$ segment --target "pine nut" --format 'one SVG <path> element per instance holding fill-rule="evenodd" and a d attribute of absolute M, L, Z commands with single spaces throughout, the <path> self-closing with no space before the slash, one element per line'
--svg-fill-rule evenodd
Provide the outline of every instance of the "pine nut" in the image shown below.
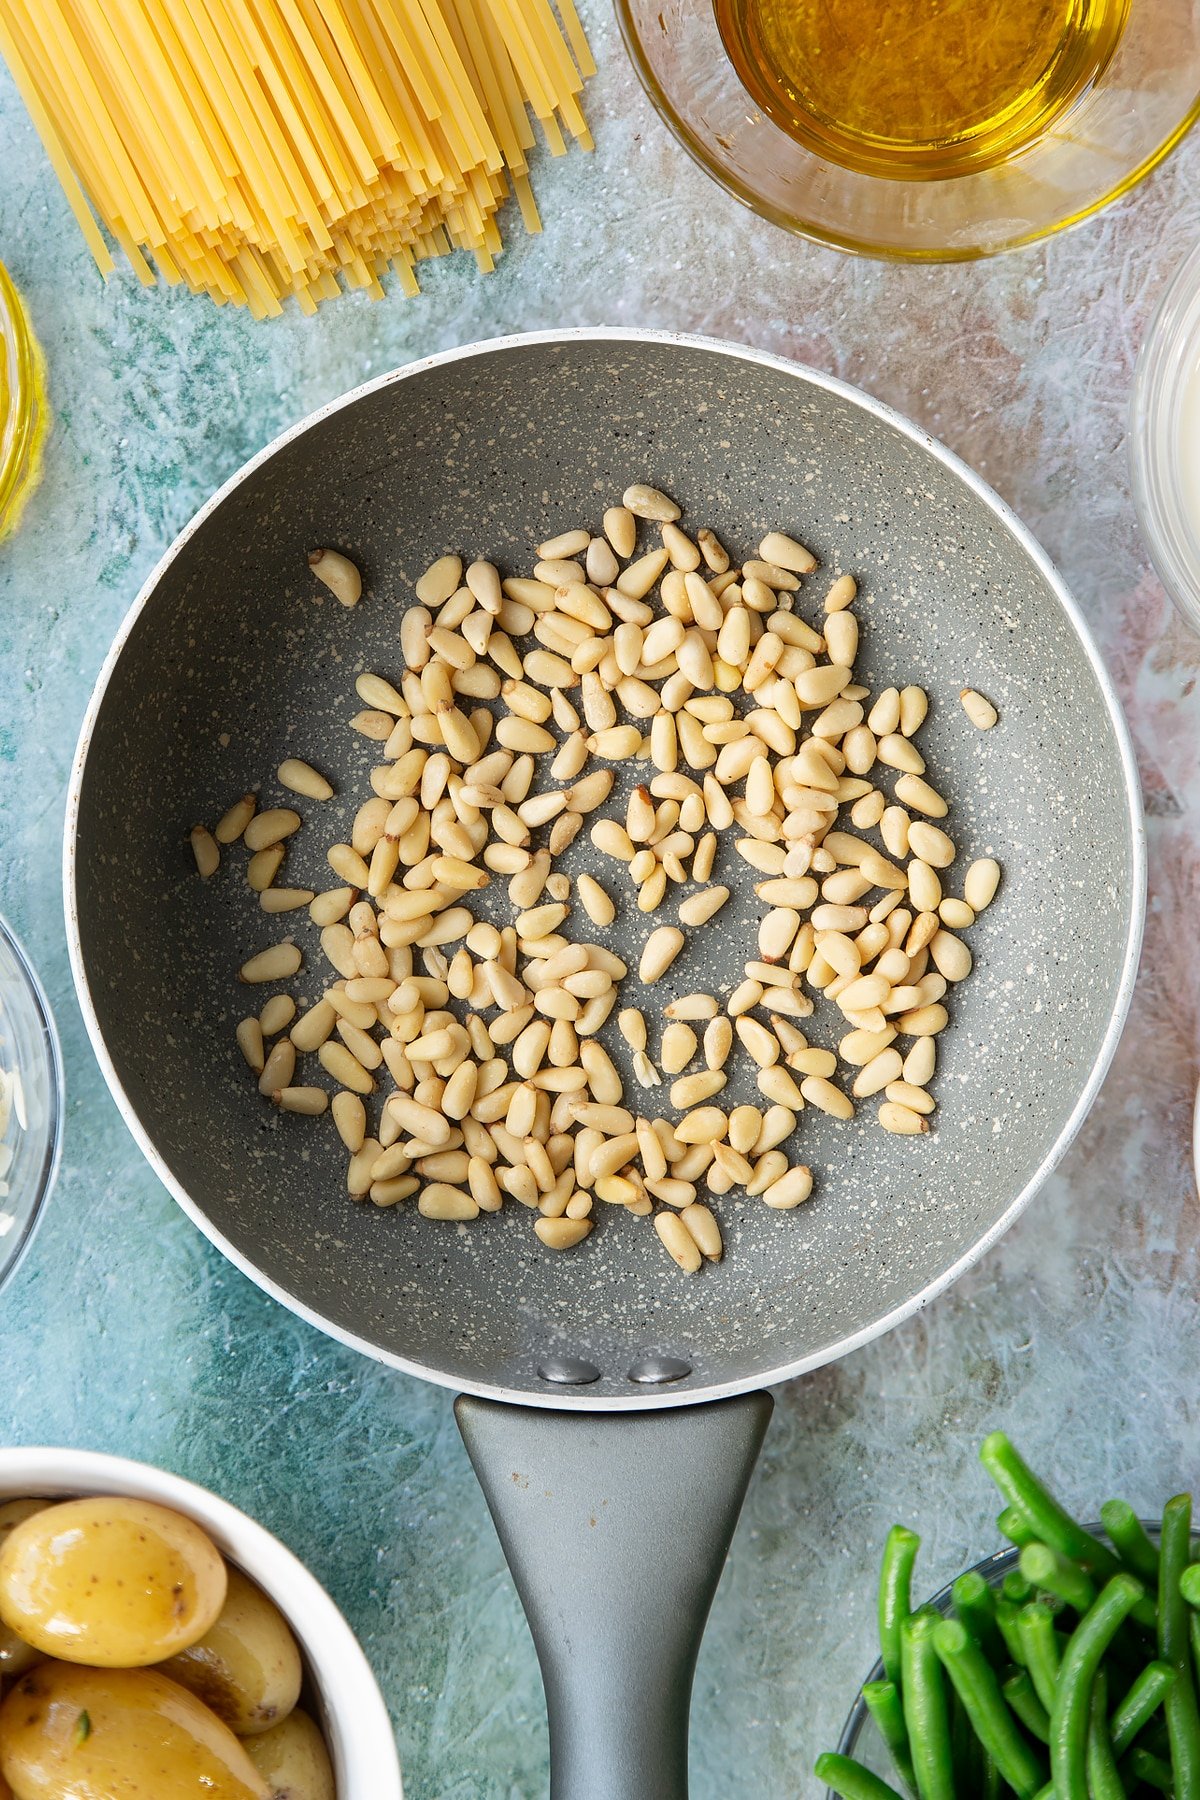
<path fill-rule="evenodd" d="M 903 1062 L 899 1052 L 892 1048 L 886 1048 L 861 1068 L 852 1085 L 852 1094 L 857 1097 L 868 1097 L 884 1089 L 890 1083 L 898 1080 L 902 1072 Z"/>
<path fill-rule="evenodd" d="M 975 923 L 976 916 L 973 909 L 963 900 L 948 896 L 939 903 L 938 912 L 943 924 L 958 930 L 966 929 Z"/>
<path fill-rule="evenodd" d="M 623 507 L 630 513 L 638 517 L 657 522 L 670 523 L 680 518 L 681 509 L 673 500 L 656 488 L 642 484 L 633 484 L 626 489 L 622 501 Z M 614 545 L 620 555 L 619 546 Z"/>
<path fill-rule="evenodd" d="M 948 811 L 948 804 L 941 795 L 919 775 L 903 774 L 895 783 L 896 798 L 905 805 L 931 818 L 944 818 Z"/>
<path fill-rule="evenodd" d="M 832 1116 L 844 1120 L 853 1117 L 855 1111 L 852 1100 L 826 1078 L 819 1076 L 807 1076 L 800 1084 L 800 1090 L 805 1100 Z"/>
<path fill-rule="evenodd" d="M 909 841 L 911 852 L 938 870 L 950 866 L 958 853 L 954 842 L 946 833 L 922 820 L 911 823 L 909 830 Z"/>
<path fill-rule="evenodd" d="M 780 1064 L 758 1070 L 756 1079 L 760 1092 L 775 1105 L 794 1113 L 803 1109 L 805 1102 L 801 1084 L 797 1084 L 790 1073 Z"/>
<path fill-rule="evenodd" d="M 908 865 L 909 891 L 912 903 L 921 912 L 936 912 L 942 899 L 941 882 L 935 870 L 928 864 L 915 857 Z"/>
<path fill-rule="evenodd" d="M 1001 870 L 998 863 L 992 857 L 975 860 L 968 868 L 964 882 L 964 899 L 976 914 L 984 911 L 991 902 L 998 888 Z"/>
<path fill-rule="evenodd" d="M 344 1146 L 352 1156 L 357 1155 L 364 1147 L 366 1136 L 366 1109 L 360 1097 L 344 1090 L 334 1095 L 331 1105 L 333 1121 Z"/>
<path fill-rule="evenodd" d="M 236 1041 L 248 1066 L 257 1075 L 261 1075 L 264 1069 L 265 1059 L 262 1027 L 259 1019 L 255 1017 L 248 1017 L 239 1022 L 235 1032 Z"/>
<path fill-rule="evenodd" d="M 855 600 L 857 593 L 857 585 L 853 577 L 847 574 L 838 577 L 829 589 L 824 602 L 824 609 L 827 614 L 840 612 Z"/>
<path fill-rule="evenodd" d="M 310 570 L 329 590 L 342 605 L 348 608 L 354 607 L 361 595 L 362 584 L 360 571 L 350 559 L 339 552 L 325 548 L 311 549 L 306 555 Z"/>
<path fill-rule="evenodd" d="M 664 1010 L 666 1018 L 673 1020 L 711 1020 L 719 1010 L 715 996 L 704 994 L 692 994 L 677 998 L 668 1004 Z"/>
<path fill-rule="evenodd" d="M 796 540 L 778 531 L 771 531 L 763 538 L 759 547 L 759 554 L 764 562 L 775 565 L 779 568 L 801 574 L 811 572 L 817 565 L 816 559 L 808 549 Z"/>
<path fill-rule="evenodd" d="M 478 1216 L 479 1206 L 471 1194 L 451 1185 L 440 1182 L 432 1182 L 423 1187 L 418 1197 L 418 1209 L 422 1216 L 431 1220 L 448 1221 L 467 1221 Z"/>
<path fill-rule="evenodd" d="M 925 720 L 928 710 L 928 697 L 925 691 L 918 686 L 906 686 L 899 694 L 899 729 L 904 738 L 911 738 Z"/>
<path fill-rule="evenodd" d="M 256 809 L 256 796 L 252 793 L 247 793 L 229 807 L 214 829 L 213 835 L 219 845 L 229 845 L 241 838 Z"/>
<path fill-rule="evenodd" d="M 897 1135 L 919 1135 L 927 1132 L 929 1128 L 928 1120 L 910 1108 L 891 1101 L 887 1101 L 880 1106 L 878 1116 L 880 1124 L 884 1130 Z"/>
<path fill-rule="evenodd" d="M 992 703 L 976 690 L 965 688 L 960 693 L 961 704 L 971 723 L 981 730 L 988 730 L 997 723 L 998 714 Z"/>
<path fill-rule="evenodd" d="M 726 1086 L 726 1077 L 722 1070 L 706 1070 L 678 1078 L 671 1086 L 670 1097 L 672 1106 L 681 1111 L 699 1107 L 700 1103 L 710 1098 Z M 676 1127 L 677 1136 L 681 1134 L 681 1127 Z M 700 1109 L 710 1113 L 716 1109 Z"/>
<path fill-rule="evenodd" d="M 812 1193 L 813 1181 L 811 1170 L 803 1165 L 794 1165 L 769 1183 L 762 1191 L 762 1197 L 766 1205 L 775 1210 L 789 1210 L 808 1200 Z"/>
<path fill-rule="evenodd" d="M 374 1092 L 376 1084 L 372 1076 L 350 1049 L 344 1044 L 330 1039 L 321 1045 L 317 1051 L 318 1059 L 326 1070 L 339 1084 L 357 1094 L 368 1095 Z"/>
<path fill-rule="evenodd" d="M 267 948 L 248 959 L 239 970 L 239 979 L 246 984 L 259 984 L 287 979 L 298 972 L 302 964 L 302 954 L 297 946 L 286 941 Z"/>
<path fill-rule="evenodd" d="M 729 897 L 729 888 L 717 885 L 693 894 L 679 906 L 680 923 L 696 929 L 713 917 L 725 904 Z"/>
<path fill-rule="evenodd" d="M 655 1230 L 664 1247 L 677 1265 L 686 1273 L 695 1273 L 700 1269 L 703 1257 L 698 1243 L 675 1212 L 655 1214 L 653 1223 Z"/>
<path fill-rule="evenodd" d="M 724 1245 L 716 1218 L 708 1207 L 697 1201 L 687 1206 L 677 1215 L 703 1256 L 710 1261 L 719 1261 L 723 1254 Z"/>
<path fill-rule="evenodd" d="M 896 1027 L 901 1034 L 915 1036 L 935 1036 L 945 1028 L 950 1019 L 945 1007 L 938 1002 L 922 1005 L 899 1015 L 896 1020 Z"/>
<path fill-rule="evenodd" d="M 936 1040 L 932 1037 L 923 1037 L 917 1039 L 904 1061 L 902 1073 L 904 1082 L 912 1087 L 924 1087 L 932 1079 L 936 1065 Z"/>
<path fill-rule="evenodd" d="M 922 1086 L 912 1085 L 901 1079 L 888 1083 L 886 1094 L 888 1100 L 907 1107 L 919 1114 L 931 1114 L 935 1109 L 935 1102 Z"/>
<path fill-rule="evenodd" d="M 204 826 L 198 825 L 193 827 L 189 835 L 189 839 L 197 871 L 202 879 L 207 879 L 217 872 L 220 862 L 220 851 L 217 840 L 213 836 Z"/>
<path fill-rule="evenodd" d="M 670 1075 L 675 1075 L 684 1069 L 697 1053 L 697 1036 L 689 1026 L 681 1022 L 671 1022 L 664 1031 L 660 1048 L 659 1061 L 664 1071 Z"/>
<path fill-rule="evenodd" d="M 706 1066 L 710 1071 L 718 1071 L 724 1068 L 732 1047 L 734 1026 L 727 1016 L 719 1015 L 709 1021 L 704 1034 L 703 1047 Z"/>
<path fill-rule="evenodd" d="M 684 933 L 674 926 L 660 926 L 652 932 L 644 945 L 639 963 L 639 978 L 647 985 L 660 979 L 675 960 L 684 946 L 685 940 Z"/>
<path fill-rule="evenodd" d="M 948 981 L 955 982 L 963 980 L 970 974 L 973 964 L 971 952 L 966 944 L 951 932 L 943 928 L 936 932 L 929 944 L 930 955 L 938 972 Z"/>
<path fill-rule="evenodd" d="M 253 852 L 269 849 L 282 841 L 299 829 L 301 824 L 300 815 L 291 809 L 273 808 L 256 814 L 246 826 L 242 836 L 247 848 Z"/>

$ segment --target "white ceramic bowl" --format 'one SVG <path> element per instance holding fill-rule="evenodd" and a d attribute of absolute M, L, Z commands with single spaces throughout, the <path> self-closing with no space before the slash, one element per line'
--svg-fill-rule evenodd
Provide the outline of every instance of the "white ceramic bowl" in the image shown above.
<path fill-rule="evenodd" d="M 1168 284 L 1148 327 L 1138 359 L 1131 405 L 1129 437 L 1134 497 L 1142 533 L 1159 577 L 1182 615 L 1194 629 L 1200 630 L 1200 437 L 1197 427 L 1200 393 L 1200 250 L 1199 246 L 1187 256 Z M 1188 457 L 1193 471 L 1189 482 L 1184 472 Z"/>
<path fill-rule="evenodd" d="M 189 1516 L 207 1531 L 224 1555 L 262 1588 L 286 1617 L 304 1655 L 312 1708 L 321 1724 L 334 1766 L 338 1800 L 403 1800 L 400 1768 L 391 1724 L 373 1672 L 346 1620 L 314 1576 L 278 1539 L 238 1509 L 197 1485 L 163 1470 L 119 1457 L 69 1448 L 0 1448 L 0 1500 L 22 1497 L 72 1497 L 96 1494 L 126 1495 L 163 1504 Z"/>

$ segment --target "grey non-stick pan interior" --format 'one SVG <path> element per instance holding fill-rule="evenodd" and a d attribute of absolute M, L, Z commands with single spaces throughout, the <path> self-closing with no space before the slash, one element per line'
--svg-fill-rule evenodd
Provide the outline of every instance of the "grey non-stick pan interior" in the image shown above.
<path fill-rule="evenodd" d="M 636 333 L 596 332 L 512 340 L 415 364 L 322 412 L 261 455 L 186 530 L 140 598 L 106 667 L 81 741 L 68 832 L 68 912 L 81 999 L 113 1093 L 157 1171 L 200 1226 L 255 1280 L 336 1335 L 406 1369 L 493 1399 L 614 1412 L 717 1398 L 808 1370 L 863 1341 L 924 1302 L 1005 1230 L 1070 1139 L 1098 1086 L 1124 1018 L 1141 934 L 1143 862 L 1136 774 L 1112 690 L 1068 594 L 1034 542 L 971 471 L 884 408 L 829 378 L 734 347 Z M 322 985 L 320 949 L 304 914 L 266 920 L 238 872 L 198 882 L 185 835 L 251 785 L 278 799 L 273 770 L 288 754 L 310 759 L 333 777 L 339 795 L 288 850 L 288 881 L 330 886 L 323 849 L 365 796 L 376 749 L 348 729 L 359 671 L 399 675 L 398 619 L 425 564 L 448 548 L 529 573 L 533 543 L 599 515 L 635 479 L 661 486 L 741 556 L 773 526 L 798 534 L 823 561 L 799 605 L 816 619 L 827 570 L 850 569 L 860 581 L 861 680 L 927 686 L 932 708 L 921 742 L 963 856 L 996 855 L 1005 870 L 1000 896 L 970 934 L 976 973 L 951 998 L 952 1026 L 940 1039 L 937 1128 L 926 1138 L 893 1138 L 874 1125 L 870 1103 L 851 1124 L 805 1111 L 794 1150 L 816 1173 L 814 1200 L 787 1214 L 733 1195 L 718 1203 L 727 1254 L 691 1279 L 671 1266 L 649 1224 L 608 1207 L 588 1242 L 568 1255 L 543 1251 L 518 1205 L 462 1228 L 346 1200 L 343 1155 L 329 1122 L 280 1117 L 258 1095 L 231 1037 L 246 1004 L 235 974 L 245 955 L 297 923 L 307 965 L 290 989 L 311 1000 Z M 727 988 L 739 978 L 760 912 L 750 869 L 725 845 L 715 874 L 735 895 L 653 990 L 627 992 L 653 1016 L 674 992 Z M 623 903 L 606 940 L 632 964 L 651 924 L 583 833 L 562 866 L 595 871 Z M 363 566 L 367 592 L 352 612 L 335 605 L 308 573 L 304 552 L 332 543 Z M 1002 722 L 988 734 L 971 727 L 957 701 L 967 684 L 992 698 Z M 724 1099 L 752 1098 L 751 1070 L 742 1069 Z M 831 1044 L 839 1034 L 818 1009 L 810 1037 Z"/>

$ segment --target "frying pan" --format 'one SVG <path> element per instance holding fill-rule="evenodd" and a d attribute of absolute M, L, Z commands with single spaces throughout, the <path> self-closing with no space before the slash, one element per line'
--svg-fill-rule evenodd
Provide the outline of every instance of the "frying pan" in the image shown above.
<path fill-rule="evenodd" d="M 599 330 L 503 339 L 418 362 L 359 389 L 283 435 L 224 487 L 181 535 L 140 593 L 103 668 L 77 751 L 68 811 L 65 901 L 78 994 L 107 1083 L 151 1165 L 192 1219 L 254 1281 L 322 1329 L 395 1367 L 460 1389 L 459 1417 L 534 1630 L 551 1712 L 552 1793 L 561 1800 L 677 1800 L 686 1794 L 686 1712 L 698 1640 L 770 1407 L 759 1390 L 844 1354 L 920 1308 L 999 1238 L 1065 1149 L 1097 1091 L 1119 1035 L 1135 974 L 1144 905 L 1144 856 L 1136 769 L 1115 696 L 1075 604 L 1035 541 L 976 474 L 892 411 L 832 378 L 741 347 L 643 332 Z M 519 1206 L 462 1228 L 346 1202 L 342 1154 L 327 1123 L 277 1117 L 263 1104 L 232 1046 L 240 961 L 305 916 L 266 922 L 237 872 L 198 883 L 184 835 L 253 783 L 270 796 L 279 760 L 300 755 L 329 770 L 340 795 L 288 853 L 289 881 L 328 886 L 322 850 L 363 797 L 374 749 L 347 729 L 358 671 L 398 672 L 398 618 L 419 572 L 448 547 L 527 571 L 532 544 L 599 515 L 634 479 L 664 487 L 742 556 L 777 524 L 860 578 L 861 680 L 927 685 L 933 702 L 922 742 L 964 858 L 995 853 L 1005 869 L 1001 894 L 971 933 L 977 970 L 954 994 L 952 1026 L 940 1040 L 938 1129 L 926 1139 L 888 1137 L 864 1108 L 851 1126 L 807 1110 L 798 1141 L 818 1180 L 813 1202 L 784 1215 L 736 1195 L 719 1202 L 726 1258 L 691 1279 L 677 1273 L 646 1223 L 610 1208 L 584 1246 L 566 1256 L 543 1252 Z M 654 1018 L 671 994 L 735 983 L 758 915 L 750 873 L 726 846 L 717 873 L 734 897 L 651 992 L 623 991 Z M 345 547 L 365 570 L 366 598 L 349 613 L 316 592 L 304 555 L 316 543 Z M 609 940 L 633 967 L 650 924 L 623 896 Z M 968 683 L 995 701 L 1002 723 L 986 735 L 967 725 L 956 696 Z M 583 833 L 562 863 L 620 885 Z M 310 934 L 308 965 L 291 990 L 312 1000 L 322 981 Z M 743 1073 L 722 1100 L 754 1096 Z"/>

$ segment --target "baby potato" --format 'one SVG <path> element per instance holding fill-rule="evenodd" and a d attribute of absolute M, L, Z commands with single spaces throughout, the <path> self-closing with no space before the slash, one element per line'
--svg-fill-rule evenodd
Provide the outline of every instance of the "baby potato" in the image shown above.
<path fill-rule="evenodd" d="M 19 1676 L 41 1659 L 39 1653 L 5 1625 L 0 1622 L 0 1678 Z M 16 1525 L 46 1509 L 51 1503 L 46 1499 L 13 1499 L 0 1504 L 0 1549 Z M 12 1800 L 6 1784 L 0 1783 L 0 1800 Z"/>
<path fill-rule="evenodd" d="M 90 1497 L 51 1506 L 15 1525 L 0 1551 L 0 1620 L 41 1654 L 106 1668 L 131 1668 L 161 1661 L 196 1642 L 216 1622 L 226 1595 L 226 1570 L 222 1556 L 201 1528 L 180 1514 L 155 1504 L 131 1498 Z"/>
<path fill-rule="evenodd" d="M 154 1670 L 99 1670 L 61 1662 L 46 1662 L 22 1678 L 0 1708 L 0 1768 L 19 1800 L 184 1800 L 270 1800 L 270 1790 L 233 1734 L 192 1695 Z"/>
<path fill-rule="evenodd" d="M 285 1619 L 265 1594 L 235 1568 L 229 1567 L 226 1603 L 216 1623 L 197 1643 L 162 1665 L 162 1672 L 192 1691 L 241 1738 L 260 1733 L 286 1719 L 298 1702 L 302 1676 L 300 1653 Z"/>
<path fill-rule="evenodd" d="M 335 1800 L 334 1778 L 330 1759 L 320 1730 L 306 1713 L 297 1709 L 282 1723 L 248 1740 L 244 1746 L 257 1770 L 267 1781 L 270 1800 Z"/>

